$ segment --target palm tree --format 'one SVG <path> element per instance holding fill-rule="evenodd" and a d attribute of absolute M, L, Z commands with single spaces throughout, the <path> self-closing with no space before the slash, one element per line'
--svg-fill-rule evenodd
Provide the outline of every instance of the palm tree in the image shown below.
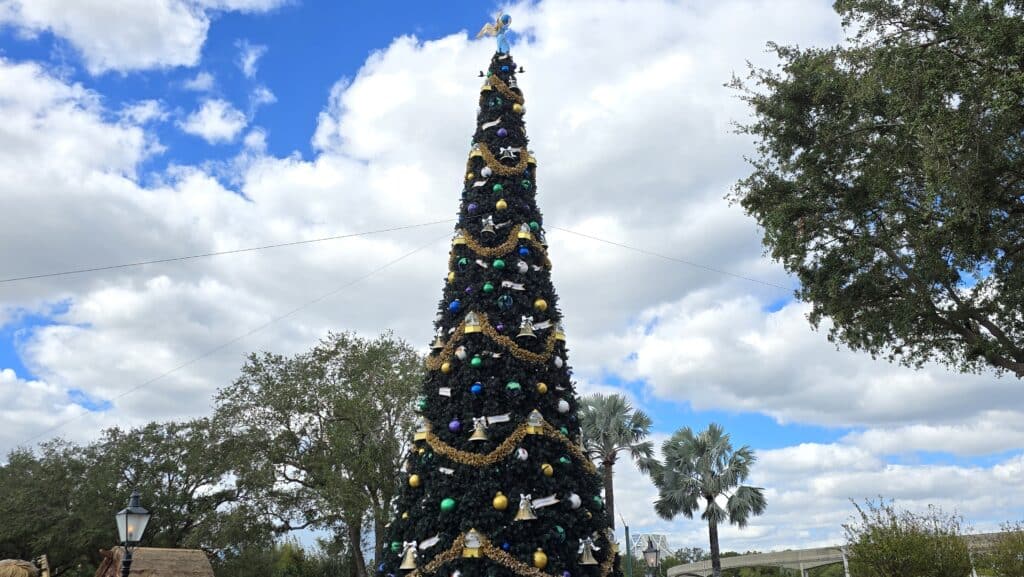
<path fill-rule="evenodd" d="M 614 510 L 613 469 L 620 452 L 628 451 L 642 472 L 648 473 L 653 456 L 653 442 L 642 440 L 649 435 L 652 421 L 644 412 L 634 409 L 622 395 L 616 394 L 609 395 L 595 394 L 582 399 L 580 413 L 580 421 L 584 448 L 591 458 L 599 463 L 603 478 L 607 513 L 614 529 Z"/>
<path fill-rule="evenodd" d="M 733 451 L 730 438 L 719 425 L 713 423 L 697 435 L 688 427 L 678 430 L 662 447 L 664 462 L 651 464 L 651 475 L 660 494 L 654 508 L 660 517 L 670 520 L 681 513 L 690 519 L 703 503 L 704 509 L 701 516 L 708 524 L 712 564 L 714 577 L 720 577 L 721 571 L 718 525 L 727 521 L 742 528 L 746 526 L 750 517 L 764 512 L 766 504 L 762 488 L 740 485 L 749 475 L 750 467 L 756 460 L 754 453 L 747 445 Z M 724 500 L 724 509 L 719 500 Z"/>

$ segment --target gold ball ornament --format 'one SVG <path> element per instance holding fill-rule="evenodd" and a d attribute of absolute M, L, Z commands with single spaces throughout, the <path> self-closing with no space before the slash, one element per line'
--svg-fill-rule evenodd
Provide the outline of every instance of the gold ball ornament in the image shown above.
<path fill-rule="evenodd" d="M 521 103 L 515 103 L 512 108 L 514 112 L 518 114 L 522 114 L 525 110 Z"/>
<path fill-rule="evenodd" d="M 502 511 L 507 509 L 509 504 L 508 499 L 502 492 L 497 492 L 492 502 L 493 507 L 497 510 L 501 510 Z"/>
<path fill-rule="evenodd" d="M 402 518 L 403 520 L 407 520 L 409 517 L 409 516 L 408 512 L 403 512 L 402 514 Z"/>
<path fill-rule="evenodd" d="M 553 466 L 547 463 L 543 463 L 541 467 L 542 473 L 546 476 L 550 477 L 553 476 L 554 472 Z"/>
<path fill-rule="evenodd" d="M 441 372 L 445 374 L 449 374 L 451 371 L 451 364 L 448 362 L 443 362 L 441 366 Z"/>
<path fill-rule="evenodd" d="M 417 449 L 417 453 L 422 455 L 425 451 L 425 448 L 421 447 Z"/>
<path fill-rule="evenodd" d="M 548 391 L 548 387 L 546 383 L 540 382 L 541 383 L 537 383 L 536 388 L 537 392 L 541 394 L 546 394 Z"/>
<path fill-rule="evenodd" d="M 408 483 L 410 487 L 416 488 L 421 485 L 421 479 L 418 474 L 414 474 L 409 477 Z"/>
<path fill-rule="evenodd" d="M 453 271 L 448 273 L 447 279 L 448 283 L 453 283 L 456 277 L 455 273 Z"/>
<path fill-rule="evenodd" d="M 496 202 L 495 206 L 496 210 L 502 211 L 507 209 L 508 206 L 506 201 L 504 199 L 500 199 Z"/>
<path fill-rule="evenodd" d="M 536 310 L 540 312 L 546 311 L 548 307 L 547 301 L 543 299 L 536 299 L 533 305 Z"/>
<path fill-rule="evenodd" d="M 474 178 L 474 174 L 472 172 L 468 172 L 466 176 L 466 181 L 471 180 Z"/>
<path fill-rule="evenodd" d="M 533 564 L 536 568 L 540 569 L 544 569 L 548 562 L 548 557 L 542 549 L 538 548 L 533 555 Z"/>

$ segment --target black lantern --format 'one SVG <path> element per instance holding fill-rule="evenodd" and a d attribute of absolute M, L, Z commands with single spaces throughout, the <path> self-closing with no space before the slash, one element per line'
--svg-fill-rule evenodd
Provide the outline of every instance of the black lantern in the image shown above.
<path fill-rule="evenodd" d="M 125 549 L 125 553 L 122 563 L 122 577 L 128 577 L 132 560 L 132 552 L 134 548 L 140 541 L 150 519 L 150 513 L 140 505 L 140 494 L 137 489 L 132 492 L 127 507 L 117 513 L 115 517 L 117 524 L 120 540 Z"/>
<path fill-rule="evenodd" d="M 659 562 L 659 556 L 660 552 L 658 548 L 654 546 L 653 541 L 648 537 L 648 547 L 643 552 L 644 561 L 648 568 L 648 574 L 653 576 L 657 574 L 657 570 Z"/>

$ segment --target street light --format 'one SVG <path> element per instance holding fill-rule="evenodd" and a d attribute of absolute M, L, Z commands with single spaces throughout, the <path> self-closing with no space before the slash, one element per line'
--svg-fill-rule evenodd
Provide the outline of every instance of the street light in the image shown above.
<path fill-rule="evenodd" d="M 129 577 L 133 549 L 140 541 L 150 519 L 150 513 L 140 505 L 140 494 L 137 489 L 132 492 L 127 507 L 117 513 L 115 517 L 121 542 L 125 549 L 125 553 L 122 563 L 121 577 Z"/>
<path fill-rule="evenodd" d="M 651 577 L 657 577 L 657 570 L 659 562 L 659 556 L 660 552 L 658 548 L 654 546 L 652 539 L 649 536 L 648 541 L 648 547 L 643 552 L 644 560 L 649 570 L 648 573 Z"/>

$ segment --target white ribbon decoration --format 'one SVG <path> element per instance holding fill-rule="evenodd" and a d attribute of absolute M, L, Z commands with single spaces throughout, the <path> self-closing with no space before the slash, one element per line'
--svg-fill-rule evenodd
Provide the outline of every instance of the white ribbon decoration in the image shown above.
<path fill-rule="evenodd" d="M 499 117 L 496 120 L 482 124 L 481 128 L 485 130 L 501 124 L 501 117 Z"/>
<path fill-rule="evenodd" d="M 516 283 L 511 281 L 502 281 L 501 286 L 504 288 L 508 288 L 513 290 L 522 291 L 526 290 L 524 284 L 520 283 Z"/>

